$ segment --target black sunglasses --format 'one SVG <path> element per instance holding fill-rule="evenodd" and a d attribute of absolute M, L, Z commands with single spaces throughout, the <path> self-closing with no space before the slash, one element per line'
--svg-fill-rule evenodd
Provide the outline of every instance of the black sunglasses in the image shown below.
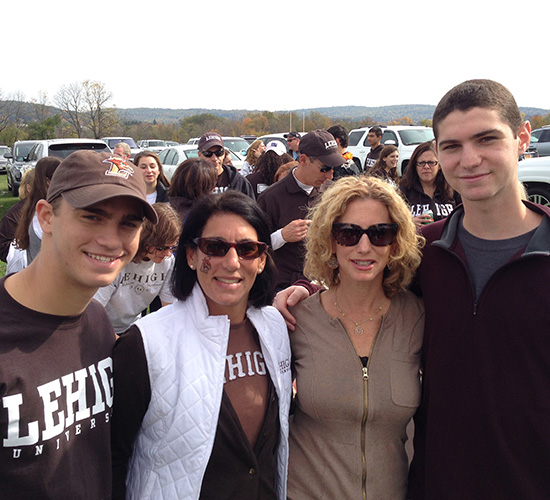
<path fill-rule="evenodd" d="M 205 157 L 209 158 L 213 156 L 214 154 L 218 157 L 225 155 L 225 151 L 224 149 L 220 149 L 214 152 L 210 151 L 201 151 L 201 152 Z"/>
<path fill-rule="evenodd" d="M 192 240 L 204 254 L 213 257 L 222 257 L 226 255 L 231 248 L 235 248 L 238 256 L 243 259 L 254 259 L 259 257 L 267 250 L 267 246 L 265 243 L 256 241 L 246 241 L 235 243 L 228 242 L 219 238 L 196 238 Z"/>
<path fill-rule="evenodd" d="M 365 229 L 356 224 L 338 223 L 333 223 L 332 228 L 332 235 L 338 244 L 344 246 L 353 246 L 358 244 L 363 234 L 367 235 L 372 245 L 377 246 L 385 246 L 390 245 L 394 242 L 398 228 L 398 223 L 384 223 L 372 225 Z"/>

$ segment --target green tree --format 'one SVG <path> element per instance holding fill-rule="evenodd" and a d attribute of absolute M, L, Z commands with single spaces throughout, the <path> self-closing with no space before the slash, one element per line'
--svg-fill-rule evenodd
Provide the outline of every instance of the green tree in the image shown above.
<path fill-rule="evenodd" d="M 61 124 L 61 117 L 58 115 L 54 115 L 46 118 L 39 122 L 35 122 L 28 124 L 27 130 L 28 138 L 31 139 L 39 139 L 37 140 L 56 138 L 56 130 Z"/>

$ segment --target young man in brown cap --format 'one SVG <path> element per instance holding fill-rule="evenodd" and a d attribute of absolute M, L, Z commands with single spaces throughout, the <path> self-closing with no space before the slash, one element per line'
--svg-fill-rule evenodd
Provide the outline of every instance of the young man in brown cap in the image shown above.
<path fill-rule="evenodd" d="M 325 130 L 315 130 L 305 135 L 300 142 L 300 154 L 297 167 L 281 181 L 272 185 L 259 196 L 258 202 L 267 214 L 270 225 L 275 262 L 279 272 L 278 290 L 288 286 L 298 279 L 303 278 L 303 260 L 304 250 L 303 243 L 310 221 L 306 219 L 308 205 L 314 202 L 320 186 L 327 180 L 332 178 L 334 168 L 338 167 L 344 163 L 343 157 L 339 153 L 337 144 L 333 136 Z"/>
<path fill-rule="evenodd" d="M 254 191 L 248 180 L 241 176 L 235 167 L 231 165 L 224 165 L 223 162 L 225 154 L 225 150 L 222 137 L 217 132 L 208 132 L 201 137 L 198 144 L 198 156 L 211 164 L 216 170 L 218 177 L 217 184 L 214 193 L 220 193 L 229 189 L 238 190 L 254 199 Z"/>
<path fill-rule="evenodd" d="M 115 338 L 109 319 L 99 303 L 90 301 L 99 287 L 109 284 L 137 252 L 143 216 L 156 223 L 157 216 L 146 200 L 144 179 L 132 164 L 105 153 L 80 151 L 72 154 L 61 163 L 50 182 L 47 200 L 37 202 L 36 212 L 43 231 L 41 251 L 28 268 L 0 280 L 0 396 L 0 481 L 3 497 L 13 499 L 45 498 L 93 500 L 110 497 L 111 482 L 109 421 L 113 395 L 111 354 Z"/>

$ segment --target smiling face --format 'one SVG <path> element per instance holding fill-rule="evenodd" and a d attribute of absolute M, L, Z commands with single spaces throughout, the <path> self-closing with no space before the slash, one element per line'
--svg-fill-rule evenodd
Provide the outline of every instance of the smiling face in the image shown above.
<path fill-rule="evenodd" d="M 160 173 L 158 165 L 154 157 L 148 156 L 144 156 L 140 158 L 137 166 L 139 167 L 144 177 L 147 187 L 147 193 L 153 192 L 156 187 L 159 174 Z"/>
<path fill-rule="evenodd" d="M 46 245 L 53 262 L 52 266 L 56 268 L 56 275 L 67 290 L 82 290 L 93 295 L 98 288 L 112 283 L 121 270 L 129 263 L 137 252 L 143 217 L 143 210 L 139 201 L 126 197 L 118 197 L 81 209 L 74 208 L 61 198 L 55 211 L 51 210 L 51 205 L 42 200 L 37 208 L 47 242 Z"/>
<path fill-rule="evenodd" d="M 439 171 L 439 166 L 437 158 L 433 151 L 428 150 L 423 153 L 418 157 L 417 161 L 416 170 L 419 178 L 422 184 L 433 185 Z M 426 162 L 436 162 L 433 166 Z"/>
<path fill-rule="evenodd" d="M 386 170 L 390 170 L 396 167 L 398 163 L 399 158 L 399 154 L 398 151 L 394 151 L 383 159 L 385 163 L 386 167 Z"/>
<path fill-rule="evenodd" d="M 437 145 L 438 155 L 442 170 L 450 186 L 460 193 L 465 204 L 472 202 L 495 202 L 500 200 L 505 204 L 519 195 L 518 187 L 517 168 L 519 155 L 524 152 L 530 141 L 530 127 L 528 121 L 521 125 L 516 138 L 508 123 L 504 121 L 496 110 L 476 107 L 466 111 L 456 110 L 450 113 L 440 122 Z"/>
<path fill-rule="evenodd" d="M 226 255 L 221 257 L 213 257 L 206 255 L 198 248 L 193 249 L 187 248 L 187 263 L 197 271 L 197 279 L 206 298 L 210 315 L 228 315 L 232 323 L 243 322 L 246 311 L 248 296 L 257 276 L 265 268 L 266 254 L 251 260 L 239 258 L 235 248 L 230 248 Z M 201 234 L 201 238 L 219 238 L 229 242 L 236 243 L 246 241 L 258 241 L 257 231 L 244 219 L 238 215 L 226 213 L 219 213 L 210 217 Z"/>
<path fill-rule="evenodd" d="M 353 246 L 343 246 L 338 244 L 333 240 L 333 251 L 339 263 L 340 279 L 343 287 L 347 283 L 358 282 L 369 283 L 375 286 L 382 286 L 384 270 L 390 260 L 392 245 L 380 247 L 372 245 L 367 235 L 363 234 L 358 244 Z M 376 224 L 392 222 L 387 209 L 381 202 L 371 199 L 361 199 L 350 202 L 344 213 L 336 222 L 358 225 L 364 229 Z"/>

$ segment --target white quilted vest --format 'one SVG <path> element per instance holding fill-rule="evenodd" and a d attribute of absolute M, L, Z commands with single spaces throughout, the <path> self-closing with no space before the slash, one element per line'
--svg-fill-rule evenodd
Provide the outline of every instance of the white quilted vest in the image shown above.
<path fill-rule="evenodd" d="M 127 479 L 127 499 L 195 500 L 199 498 L 202 480 L 213 446 L 222 396 L 225 361 L 230 324 L 227 316 L 209 316 L 204 295 L 197 283 L 190 298 L 185 301 L 179 301 L 139 320 L 136 324 L 142 333 L 151 385 L 151 400 L 136 441 Z M 286 326 L 280 314 L 271 306 L 260 309 L 249 308 L 247 314 L 259 334 L 263 355 L 279 399 L 280 434 L 277 470 L 277 492 L 279 500 L 286 500 L 286 491 L 288 456 L 288 418 L 291 392 L 290 349 Z"/>

